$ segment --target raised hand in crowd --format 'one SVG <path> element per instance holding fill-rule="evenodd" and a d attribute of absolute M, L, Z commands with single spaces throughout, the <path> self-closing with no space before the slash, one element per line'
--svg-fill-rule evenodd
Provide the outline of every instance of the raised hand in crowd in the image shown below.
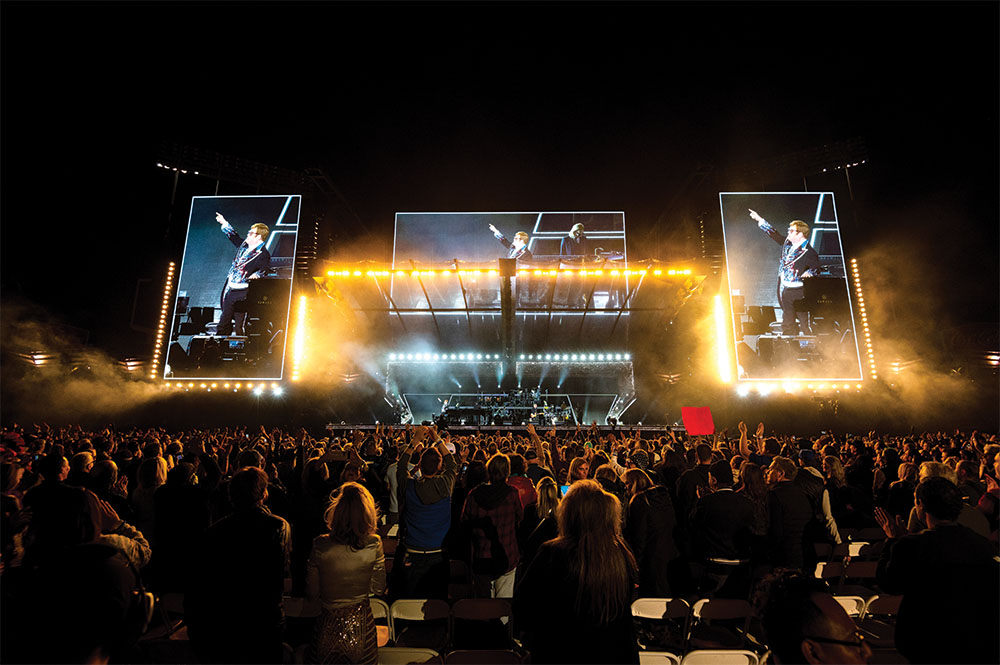
<path fill-rule="evenodd" d="M 882 507 L 875 507 L 875 518 L 879 525 L 885 533 L 888 538 L 898 538 L 907 534 L 907 529 L 902 517 L 898 515 L 890 516 Z"/>

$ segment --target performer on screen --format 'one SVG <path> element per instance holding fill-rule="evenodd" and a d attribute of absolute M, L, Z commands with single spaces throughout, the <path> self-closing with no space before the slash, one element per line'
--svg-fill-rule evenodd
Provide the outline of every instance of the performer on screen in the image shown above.
<path fill-rule="evenodd" d="M 490 224 L 489 227 L 497 239 L 509 250 L 506 258 L 512 258 L 527 262 L 532 261 L 532 254 L 527 247 L 529 237 L 527 233 L 520 231 L 515 234 L 513 242 L 509 241 L 494 225 Z"/>
<path fill-rule="evenodd" d="M 782 247 L 781 256 L 779 261 L 777 294 L 782 313 L 782 335 L 793 336 L 799 334 L 799 326 L 796 318 L 795 303 L 804 297 L 804 284 L 802 280 L 813 276 L 820 266 L 818 254 L 808 242 L 809 225 L 799 220 L 789 222 L 787 236 L 783 238 L 765 219 L 752 209 L 748 209 L 751 217 L 768 236 Z"/>
<path fill-rule="evenodd" d="M 236 303 L 245 300 L 248 294 L 249 280 L 259 278 L 270 266 L 270 255 L 263 243 L 269 235 L 269 229 L 265 224 L 259 223 L 252 225 L 244 241 L 222 214 L 217 212 L 216 219 L 221 225 L 221 229 L 238 249 L 228 274 L 221 296 L 221 315 L 217 328 L 217 334 L 227 336 L 233 334 L 235 321 L 235 333 L 240 336 L 244 335 L 245 313 L 235 314 Z"/>
<path fill-rule="evenodd" d="M 560 256 L 586 256 L 589 254 L 588 249 L 588 241 L 584 232 L 586 227 L 581 223 L 576 223 L 571 228 L 567 236 L 561 240 L 560 247 Z"/>

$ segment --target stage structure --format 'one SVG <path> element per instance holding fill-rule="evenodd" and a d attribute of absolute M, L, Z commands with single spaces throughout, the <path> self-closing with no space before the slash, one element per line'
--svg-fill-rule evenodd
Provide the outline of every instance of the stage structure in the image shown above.
<path fill-rule="evenodd" d="M 636 372 L 660 372 L 666 350 L 657 344 L 680 309 L 700 288 L 705 277 L 690 267 L 667 265 L 656 260 L 627 261 L 623 212 L 559 213 L 398 213 L 392 266 L 369 262 L 329 265 L 315 278 L 317 287 L 344 315 L 358 321 L 379 364 L 387 401 L 392 404 L 401 422 L 432 420 L 457 425 L 517 425 L 528 422 L 549 425 L 618 421 L 636 399 Z M 583 236 L 564 241 L 576 225 L 583 225 Z M 523 250 L 513 242 L 518 231 L 527 235 Z"/>

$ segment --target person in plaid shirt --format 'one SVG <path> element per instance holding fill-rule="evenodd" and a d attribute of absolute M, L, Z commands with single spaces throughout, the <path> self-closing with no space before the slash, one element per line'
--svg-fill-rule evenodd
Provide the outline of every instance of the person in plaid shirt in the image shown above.
<path fill-rule="evenodd" d="M 464 505 L 461 518 L 462 524 L 471 531 L 473 557 L 472 562 L 473 582 L 477 597 L 494 597 L 511 598 L 513 594 L 516 568 L 520 560 L 517 538 L 517 530 L 523 517 L 523 511 L 517 490 L 506 482 L 510 473 L 510 459 L 500 452 L 491 457 L 487 463 L 488 483 L 482 483 L 470 492 Z"/>

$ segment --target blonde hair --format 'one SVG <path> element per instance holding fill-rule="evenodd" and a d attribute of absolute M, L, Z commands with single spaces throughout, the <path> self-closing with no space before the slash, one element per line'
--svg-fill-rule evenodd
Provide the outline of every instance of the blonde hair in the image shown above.
<path fill-rule="evenodd" d="M 540 479 L 536 489 L 538 497 L 537 504 L 537 512 L 539 516 L 543 518 L 552 514 L 556 511 L 560 501 L 559 490 L 558 486 L 553 478 L 549 476 L 545 476 Z"/>
<path fill-rule="evenodd" d="M 331 503 L 325 512 L 324 518 L 330 529 L 330 534 L 333 540 L 339 543 L 348 545 L 357 550 L 363 549 L 375 534 L 377 526 L 377 512 L 373 497 L 365 487 L 356 482 L 347 482 L 335 491 Z"/>
<path fill-rule="evenodd" d="M 806 236 L 809 234 L 809 226 L 804 222 L 800 220 L 795 220 L 789 223 L 790 227 Z"/>
<path fill-rule="evenodd" d="M 519 238 L 522 238 L 526 245 L 529 239 L 529 235 L 526 232 L 520 231 L 516 233 L 515 232 L 514 238 L 515 240 Z"/>
<path fill-rule="evenodd" d="M 262 241 L 266 240 L 270 232 L 268 226 L 262 223 L 256 223 L 251 226 L 249 230 L 255 231 Z"/>

